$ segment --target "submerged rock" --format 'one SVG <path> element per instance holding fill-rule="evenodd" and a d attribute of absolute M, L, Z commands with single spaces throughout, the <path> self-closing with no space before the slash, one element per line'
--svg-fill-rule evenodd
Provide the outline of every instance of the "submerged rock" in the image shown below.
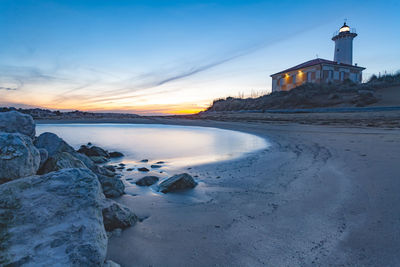
<path fill-rule="evenodd" d="M 140 167 L 142 168 L 138 168 L 138 171 L 145 172 L 149 172 L 149 169 L 145 167 Z"/>
<path fill-rule="evenodd" d="M 116 158 L 123 157 L 124 155 L 123 153 L 115 151 L 116 152 L 110 152 L 109 154 L 110 158 Z"/>
<path fill-rule="evenodd" d="M 31 139 L 27 136 L 19 133 L 6 133 L 0 132 L 0 184 L 11 180 L 36 174 L 40 164 L 40 154 L 38 150 L 34 146 Z"/>
<path fill-rule="evenodd" d="M 145 163 L 149 161 L 148 159 L 143 159 L 139 162 L 141 162 Z"/>
<path fill-rule="evenodd" d="M 156 164 L 154 164 L 149 167 L 153 168 L 160 168 L 163 166 Z"/>
<path fill-rule="evenodd" d="M 165 180 L 159 184 L 159 189 L 162 193 L 166 193 L 176 191 L 193 188 L 197 185 L 197 183 L 189 174 L 185 173 L 181 174 L 175 175 Z"/>
<path fill-rule="evenodd" d="M 137 184 L 135 185 L 144 186 L 150 186 L 158 182 L 159 180 L 159 178 L 155 176 L 146 176 L 142 178 L 141 178 L 135 182 Z"/>
<path fill-rule="evenodd" d="M 110 199 L 106 199 L 104 202 L 102 211 L 104 224 L 106 231 L 112 231 L 119 228 L 123 229 L 133 225 L 139 220 L 137 216 L 126 206 L 114 201 Z"/>
<path fill-rule="evenodd" d="M 104 198 L 99 182 L 94 174 L 87 169 L 66 169 L 40 176 L 32 176 L 9 182 L 0 186 L 0 238 L 1 242 L 0 257 L 0 266 L 102 266 L 105 259 L 107 247 L 107 238 L 103 223 L 101 206 Z"/>
<path fill-rule="evenodd" d="M 25 114 L 15 111 L 10 111 L 8 112 L 0 112 L 0 132 L 13 133 L 20 133 L 25 135 L 31 138 L 35 138 L 35 124 L 33 118 L 29 115 Z"/>
<path fill-rule="evenodd" d="M 84 163 L 67 152 L 62 152 L 54 155 L 47 160 L 39 171 L 38 173 L 41 174 L 50 173 L 48 172 L 57 171 L 62 169 L 73 168 L 87 168 L 85 164 Z"/>

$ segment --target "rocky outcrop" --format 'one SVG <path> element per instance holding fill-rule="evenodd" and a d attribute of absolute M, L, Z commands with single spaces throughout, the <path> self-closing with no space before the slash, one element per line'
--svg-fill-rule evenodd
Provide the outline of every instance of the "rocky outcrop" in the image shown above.
<path fill-rule="evenodd" d="M 23 114 L 19 112 L 15 111 L 11 111 L 7 112 L 0 112 L 0 132 L 13 133 L 20 133 L 25 135 L 31 138 L 35 138 L 35 124 L 31 116 L 26 114 Z"/>
<path fill-rule="evenodd" d="M 40 164 L 40 155 L 38 150 L 33 146 L 32 141 L 28 136 L 18 133 L 0 133 L 0 184 L 11 180 L 36 174 Z"/>
<path fill-rule="evenodd" d="M 35 146 L 38 148 L 42 148 L 47 150 L 49 158 L 50 157 L 51 157 L 58 153 L 64 152 L 73 153 L 76 151 L 62 139 L 55 134 L 53 133 L 45 132 L 40 135 L 34 142 Z"/>
<path fill-rule="evenodd" d="M 47 161 L 48 157 L 48 153 L 46 149 L 42 148 L 37 149 L 39 150 L 40 158 L 40 165 L 39 169 L 41 169 L 46 161 Z"/>
<path fill-rule="evenodd" d="M 51 157 L 44 163 L 43 167 L 39 170 L 39 174 L 43 174 L 68 168 L 87 168 L 82 161 L 72 156 L 70 153 L 66 152 L 61 152 L 56 154 Z"/>
<path fill-rule="evenodd" d="M 137 184 L 135 185 L 144 186 L 150 186 L 158 182 L 159 180 L 159 178 L 155 176 L 146 176 L 142 178 L 141 178 L 135 182 Z"/>
<path fill-rule="evenodd" d="M 104 224 L 106 231 L 112 231 L 116 229 L 123 229 L 133 225 L 139 220 L 137 216 L 127 207 L 110 199 L 106 199 L 103 203 L 103 207 L 102 211 Z"/>
<path fill-rule="evenodd" d="M 6 183 L 0 186 L 0 238 L 1 242 L 0 257 L 0 266 L 102 266 L 105 260 L 107 245 L 107 236 L 104 228 L 101 208 L 104 199 L 98 179 L 89 169 L 64 169 L 59 171 L 40 176 L 31 176 Z"/>
<path fill-rule="evenodd" d="M 181 174 L 175 175 L 165 180 L 159 184 L 159 190 L 163 193 L 178 191 L 193 188 L 197 186 L 197 182 L 193 179 L 193 177 L 186 173 Z"/>

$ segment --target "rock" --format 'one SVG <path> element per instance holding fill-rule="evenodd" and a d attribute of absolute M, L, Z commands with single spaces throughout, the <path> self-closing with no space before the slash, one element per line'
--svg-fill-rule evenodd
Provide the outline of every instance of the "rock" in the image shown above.
<path fill-rule="evenodd" d="M 115 151 L 116 152 L 110 152 L 109 154 L 110 158 L 116 158 L 123 157 L 124 155 L 123 153 Z"/>
<path fill-rule="evenodd" d="M 151 165 L 151 168 L 159 168 L 163 167 L 160 165 L 155 164 Z"/>
<path fill-rule="evenodd" d="M 115 169 L 120 170 L 122 170 L 126 168 L 124 166 L 120 166 Z"/>
<path fill-rule="evenodd" d="M 166 193 L 176 191 L 193 188 L 198 184 L 194 180 L 189 174 L 185 173 L 184 173 L 182 174 L 175 175 L 165 180 L 159 184 L 159 189 L 162 193 Z"/>
<path fill-rule="evenodd" d="M 92 156 L 88 157 L 95 163 L 97 164 L 101 164 L 105 163 L 109 161 L 106 157 L 100 156 Z"/>
<path fill-rule="evenodd" d="M 19 113 L 21 112 L 14 111 L 11 111 L 7 112 L 0 112 L 0 132 L 13 133 L 20 133 L 25 135 L 31 138 L 35 138 L 35 124 L 33 119 L 30 115 Z"/>
<path fill-rule="evenodd" d="M 116 171 L 115 166 L 111 165 L 104 165 L 103 167 L 110 171 L 115 172 Z"/>
<path fill-rule="evenodd" d="M 97 146 L 91 146 L 91 147 L 84 145 L 82 145 L 78 151 L 78 152 L 86 155 L 90 157 L 92 156 L 103 157 L 109 158 L 110 157 L 108 153 L 108 152 L 101 148 Z"/>
<path fill-rule="evenodd" d="M 40 135 L 34 142 L 35 146 L 38 148 L 42 148 L 47 150 L 49 158 L 50 157 L 51 157 L 58 153 L 63 152 L 67 152 L 71 154 L 72 154 L 76 151 L 62 139 L 55 134 L 47 132 L 45 132 Z"/>
<path fill-rule="evenodd" d="M 125 164 L 124 163 L 120 163 L 117 165 L 121 166 L 125 166 Z"/>
<path fill-rule="evenodd" d="M 43 167 L 39 170 L 38 174 L 43 174 L 48 173 L 53 171 L 57 171 L 62 169 L 73 168 L 87 168 L 87 167 L 84 163 L 67 152 L 63 152 L 55 154 L 51 157 L 44 163 Z"/>
<path fill-rule="evenodd" d="M 133 168 L 127 168 L 126 171 L 133 171 L 135 169 Z"/>
<path fill-rule="evenodd" d="M 46 149 L 42 148 L 39 148 L 41 149 L 37 149 L 39 150 L 40 158 L 40 164 L 39 169 L 41 169 L 46 161 L 47 161 L 48 157 L 48 153 Z"/>
<path fill-rule="evenodd" d="M 120 265 L 110 260 L 108 260 L 104 263 L 103 267 L 120 267 Z"/>
<path fill-rule="evenodd" d="M 158 162 L 155 163 L 157 164 L 164 164 L 166 162 L 162 161 L 158 161 Z"/>
<path fill-rule="evenodd" d="M 110 199 L 105 199 L 102 211 L 104 224 L 106 231 L 112 231 L 118 228 L 123 229 L 133 225 L 138 221 L 138 217 L 127 207 L 121 204 Z"/>
<path fill-rule="evenodd" d="M 149 172 L 149 169 L 145 168 L 146 167 L 144 167 L 138 168 L 138 171 L 145 172 Z"/>
<path fill-rule="evenodd" d="M 19 133 L 8 133 L 0 132 L 0 184 L 11 180 L 23 177 L 34 175 L 38 171 L 40 163 L 40 154 L 38 150 L 34 146 L 31 139 L 27 136 Z"/>
<path fill-rule="evenodd" d="M 144 162 L 145 163 L 149 161 L 148 159 L 143 159 L 139 162 Z"/>
<path fill-rule="evenodd" d="M 144 186 L 150 186 L 158 182 L 159 180 L 159 178 L 155 176 L 146 176 L 142 178 L 141 178 L 135 182 L 137 184 L 135 185 Z"/>
<path fill-rule="evenodd" d="M 123 183 L 117 176 L 113 177 L 109 177 L 104 175 L 98 174 L 97 175 L 97 176 L 101 184 L 103 191 L 104 195 L 109 198 L 118 197 L 124 194 L 125 186 Z"/>
<path fill-rule="evenodd" d="M 104 228 L 101 208 L 104 198 L 98 181 L 95 175 L 87 169 L 66 169 L 40 176 L 32 176 L 12 181 L 0 186 L 0 238 L 1 242 L 0 257 L 0 266 L 102 266 L 106 257 L 107 243 L 107 236 Z"/>

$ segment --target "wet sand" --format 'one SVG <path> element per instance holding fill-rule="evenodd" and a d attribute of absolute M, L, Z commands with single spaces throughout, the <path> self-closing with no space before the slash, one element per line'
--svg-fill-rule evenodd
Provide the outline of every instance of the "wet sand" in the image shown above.
<path fill-rule="evenodd" d="M 124 231 L 120 237 L 114 236 L 109 240 L 108 257 L 124 266 L 286 266 L 332 265 L 395 266 L 400 264 L 400 229 L 399 225 L 400 203 L 400 130 L 380 128 L 352 128 L 348 127 L 299 125 L 294 123 L 277 125 L 253 122 L 230 122 L 198 120 L 157 119 L 150 122 L 216 127 L 252 133 L 268 139 L 273 144 L 269 149 L 249 154 L 240 159 L 193 167 L 186 172 L 197 176 L 202 183 L 195 190 L 182 194 L 161 195 L 149 193 L 136 196 L 126 194 L 117 200 L 132 208 L 139 216 L 147 219 Z"/>

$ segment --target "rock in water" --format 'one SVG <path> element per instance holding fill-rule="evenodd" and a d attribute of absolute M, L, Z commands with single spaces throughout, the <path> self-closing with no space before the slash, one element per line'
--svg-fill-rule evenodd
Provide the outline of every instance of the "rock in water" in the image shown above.
<path fill-rule="evenodd" d="M 1 242 L 0 257 L 0 266 L 102 266 L 105 259 L 107 247 L 107 236 L 104 228 L 101 208 L 104 198 L 97 178 L 89 169 L 66 169 L 40 176 L 31 176 L 6 183 L 0 186 L 0 238 Z"/>
<path fill-rule="evenodd" d="M 185 173 L 184 173 L 182 174 L 175 175 L 167 179 L 160 183 L 159 187 L 159 191 L 163 192 L 161 193 L 166 193 L 176 191 L 193 188 L 198 184 L 194 180 L 189 174 Z"/>
<path fill-rule="evenodd" d="M 145 172 L 149 172 L 149 169 L 145 167 L 141 167 L 137 169 L 139 170 L 137 171 Z"/>
<path fill-rule="evenodd" d="M 115 151 L 116 152 L 110 152 L 109 155 L 111 158 L 117 158 L 122 157 L 125 155 L 123 153 Z"/>
<path fill-rule="evenodd" d="M 20 133 L 26 135 L 31 138 L 35 138 L 35 124 L 33 118 L 29 115 L 20 113 L 20 112 L 15 111 L 11 111 L 9 112 L 1 112 L 0 115 L 0 132 L 15 133 Z"/>
<path fill-rule="evenodd" d="M 98 164 L 102 164 L 108 162 L 109 160 L 108 158 L 100 156 L 92 156 L 88 157 L 95 163 Z"/>
<path fill-rule="evenodd" d="M 86 166 L 83 162 L 76 158 L 71 155 L 70 153 L 66 152 L 62 152 L 54 155 L 48 159 L 38 173 L 41 174 L 49 173 L 50 172 L 68 168 L 86 168 Z"/>
<path fill-rule="evenodd" d="M 150 186 L 158 182 L 159 178 L 155 176 L 146 176 L 142 178 L 141 178 L 135 182 L 137 184 L 135 185 L 144 186 Z"/>
<path fill-rule="evenodd" d="M 16 133 L 4 133 L 0 132 L 0 184 L 11 180 L 36 174 L 40 164 L 40 154 L 38 150 L 33 146 L 32 141 L 28 136 L 22 134 Z"/>
<path fill-rule="evenodd" d="M 108 231 L 112 231 L 115 229 L 119 228 L 123 229 L 133 225 L 138 221 L 138 217 L 127 207 L 110 199 L 105 199 L 102 212 L 105 229 Z"/>
<path fill-rule="evenodd" d="M 73 153 L 76 151 L 62 139 L 55 134 L 47 132 L 46 132 L 42 134 L 34 141 L 35 146 L 38 148 L 43 148 L 47 150 L 49 158 L 50 157 L 51 157 L 57 153 L 64 152 Z"/>
<path fill-rule="evenodd" d="M 93 146 L 89 147 L 84 145 L 82 145 L 78 151 L 78 152 L 86 155 L 90 157 L 94 156 L 99 157 L 104 157 L 109 158 L 110 156 L 107 151 L 97 146 Z"/>

